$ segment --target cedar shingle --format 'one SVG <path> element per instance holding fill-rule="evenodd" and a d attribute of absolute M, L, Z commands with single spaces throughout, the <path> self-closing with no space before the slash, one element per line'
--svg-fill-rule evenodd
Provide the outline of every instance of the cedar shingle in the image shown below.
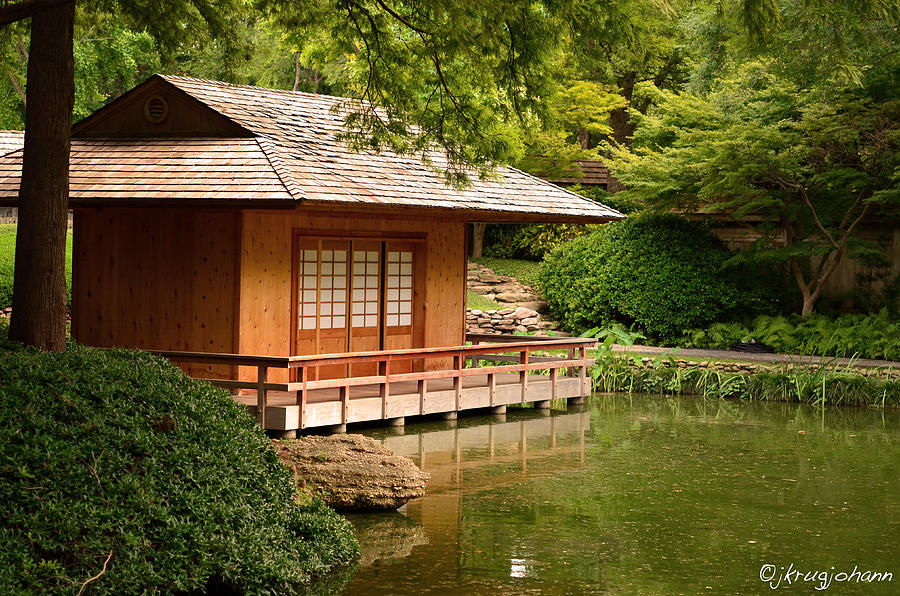
<path fill-rule="evenodd" d="M 424 164 L 420 155 L 399 155 L 390 151 L 354 153 L 336 139 L 348 109 L 363 109 L 365 104 L 343 98 L 222 83 L 182 77 L 166 76 L 158 77 L 251 132 L 256 138 L 73 138 L 70 166 L 72 200 L 161 199 L 167 201 L 205 199 L 226 202 L 232 199 L 328 203 L 395 206 L 456 211 L 475 211 L 502 220 L 504 214 L 543 215 L 550 222 L 556 216 L 596 221 L 622 218 L 618 212 L 513 168 L 499 168 L 494 179 L 481 180 L 473 175 L 471 184 L 462 190 L 448 187 L 438 170 L 447 167 L 446 157 L 437 151 L 426 154 L 434 167 Z M 21 166 L 21 150 L 0 159 L 0 200 L 16 199 Z"/>

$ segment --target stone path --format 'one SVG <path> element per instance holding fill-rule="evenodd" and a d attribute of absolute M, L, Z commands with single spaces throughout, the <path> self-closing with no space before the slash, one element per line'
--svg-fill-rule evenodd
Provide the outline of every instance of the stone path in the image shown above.
<path fill-rule="evenodd" d="M 504 334 L 523 333 L 533 333 L 538 336 L 545 336 L 552 330 L 556 336 L 568 336 L 569 334 L 557 331 L 560 326 L 556 322 L 545 320 L 537 311 L 546 308 L 547 304 L 534 289 L 510 276 L 499 275 L 486 266 L 469 262 L 467 274 L 467 289 L 499 304 L 501 308 L 483 311 L 479 310 L 467 309 L 466 324 L 468 333 Z"/>

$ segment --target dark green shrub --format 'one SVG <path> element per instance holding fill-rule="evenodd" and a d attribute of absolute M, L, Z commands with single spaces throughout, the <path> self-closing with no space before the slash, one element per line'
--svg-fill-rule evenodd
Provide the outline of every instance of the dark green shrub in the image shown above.
<path fill-rule="evenodd" d="M 290 593 L 311 576 L 355 557 L 356 545 L 348 522 L 316 500 L 301 506 L 291 474 L 281 465 L 269 441 L 241 406 L 207 383 L 193 381 L 165 361 L 137 351 L 109 351 L 73 346 L 64 354 L 43 353 L 24 348 L 0 352 L 0 554 L 0 594 L 76 593 L 83 582 L 101 572 L 108 557 L 106 571 L 89 585 L 87 593 L 120 594 L 191 592 L 226 588 L 243 593 Z"/>
<path fill-rule="evenodd" d="M 739 304 L 739 294 L 723 267 L 730 254 L 716 237 L 703 228 L 674 215 L 635 216 L 624 221 L 606 225 L 597 231 L 570 241 L 547 255 L 541 271 L 540 284 L 553 316 L 568 328 L 577 331 L 618 321 L 627 325 L 636 324 L 650 336 L 665 341 L 680 337 L 684 330 L 711 322 Z"/>

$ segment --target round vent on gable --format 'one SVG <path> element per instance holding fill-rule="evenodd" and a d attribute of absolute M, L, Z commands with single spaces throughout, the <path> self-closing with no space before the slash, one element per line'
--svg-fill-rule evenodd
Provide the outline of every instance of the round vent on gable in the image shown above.
<path fill-rule="evenodd" d="M 150 122 L 155 124 L 160 123 L 165 120 L 168 114 L 168 103 L 164 98 L 158 95 L 154 95 L 147 99 L 144 105 L 144 112 L 146 119 Z"/>

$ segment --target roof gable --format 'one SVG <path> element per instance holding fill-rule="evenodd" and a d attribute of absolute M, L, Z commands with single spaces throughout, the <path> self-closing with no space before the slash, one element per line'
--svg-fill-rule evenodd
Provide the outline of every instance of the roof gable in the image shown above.
<path fill-rule="evenodd" d="M 73 127 L 72 138 L 103 137 L 227 137 L 234 138 L 254 136 L 251 132 L 234 121 L 217 112 L 206 104 L 175 86 L 159 75 L 154 76 L 79 122 Z"/>

